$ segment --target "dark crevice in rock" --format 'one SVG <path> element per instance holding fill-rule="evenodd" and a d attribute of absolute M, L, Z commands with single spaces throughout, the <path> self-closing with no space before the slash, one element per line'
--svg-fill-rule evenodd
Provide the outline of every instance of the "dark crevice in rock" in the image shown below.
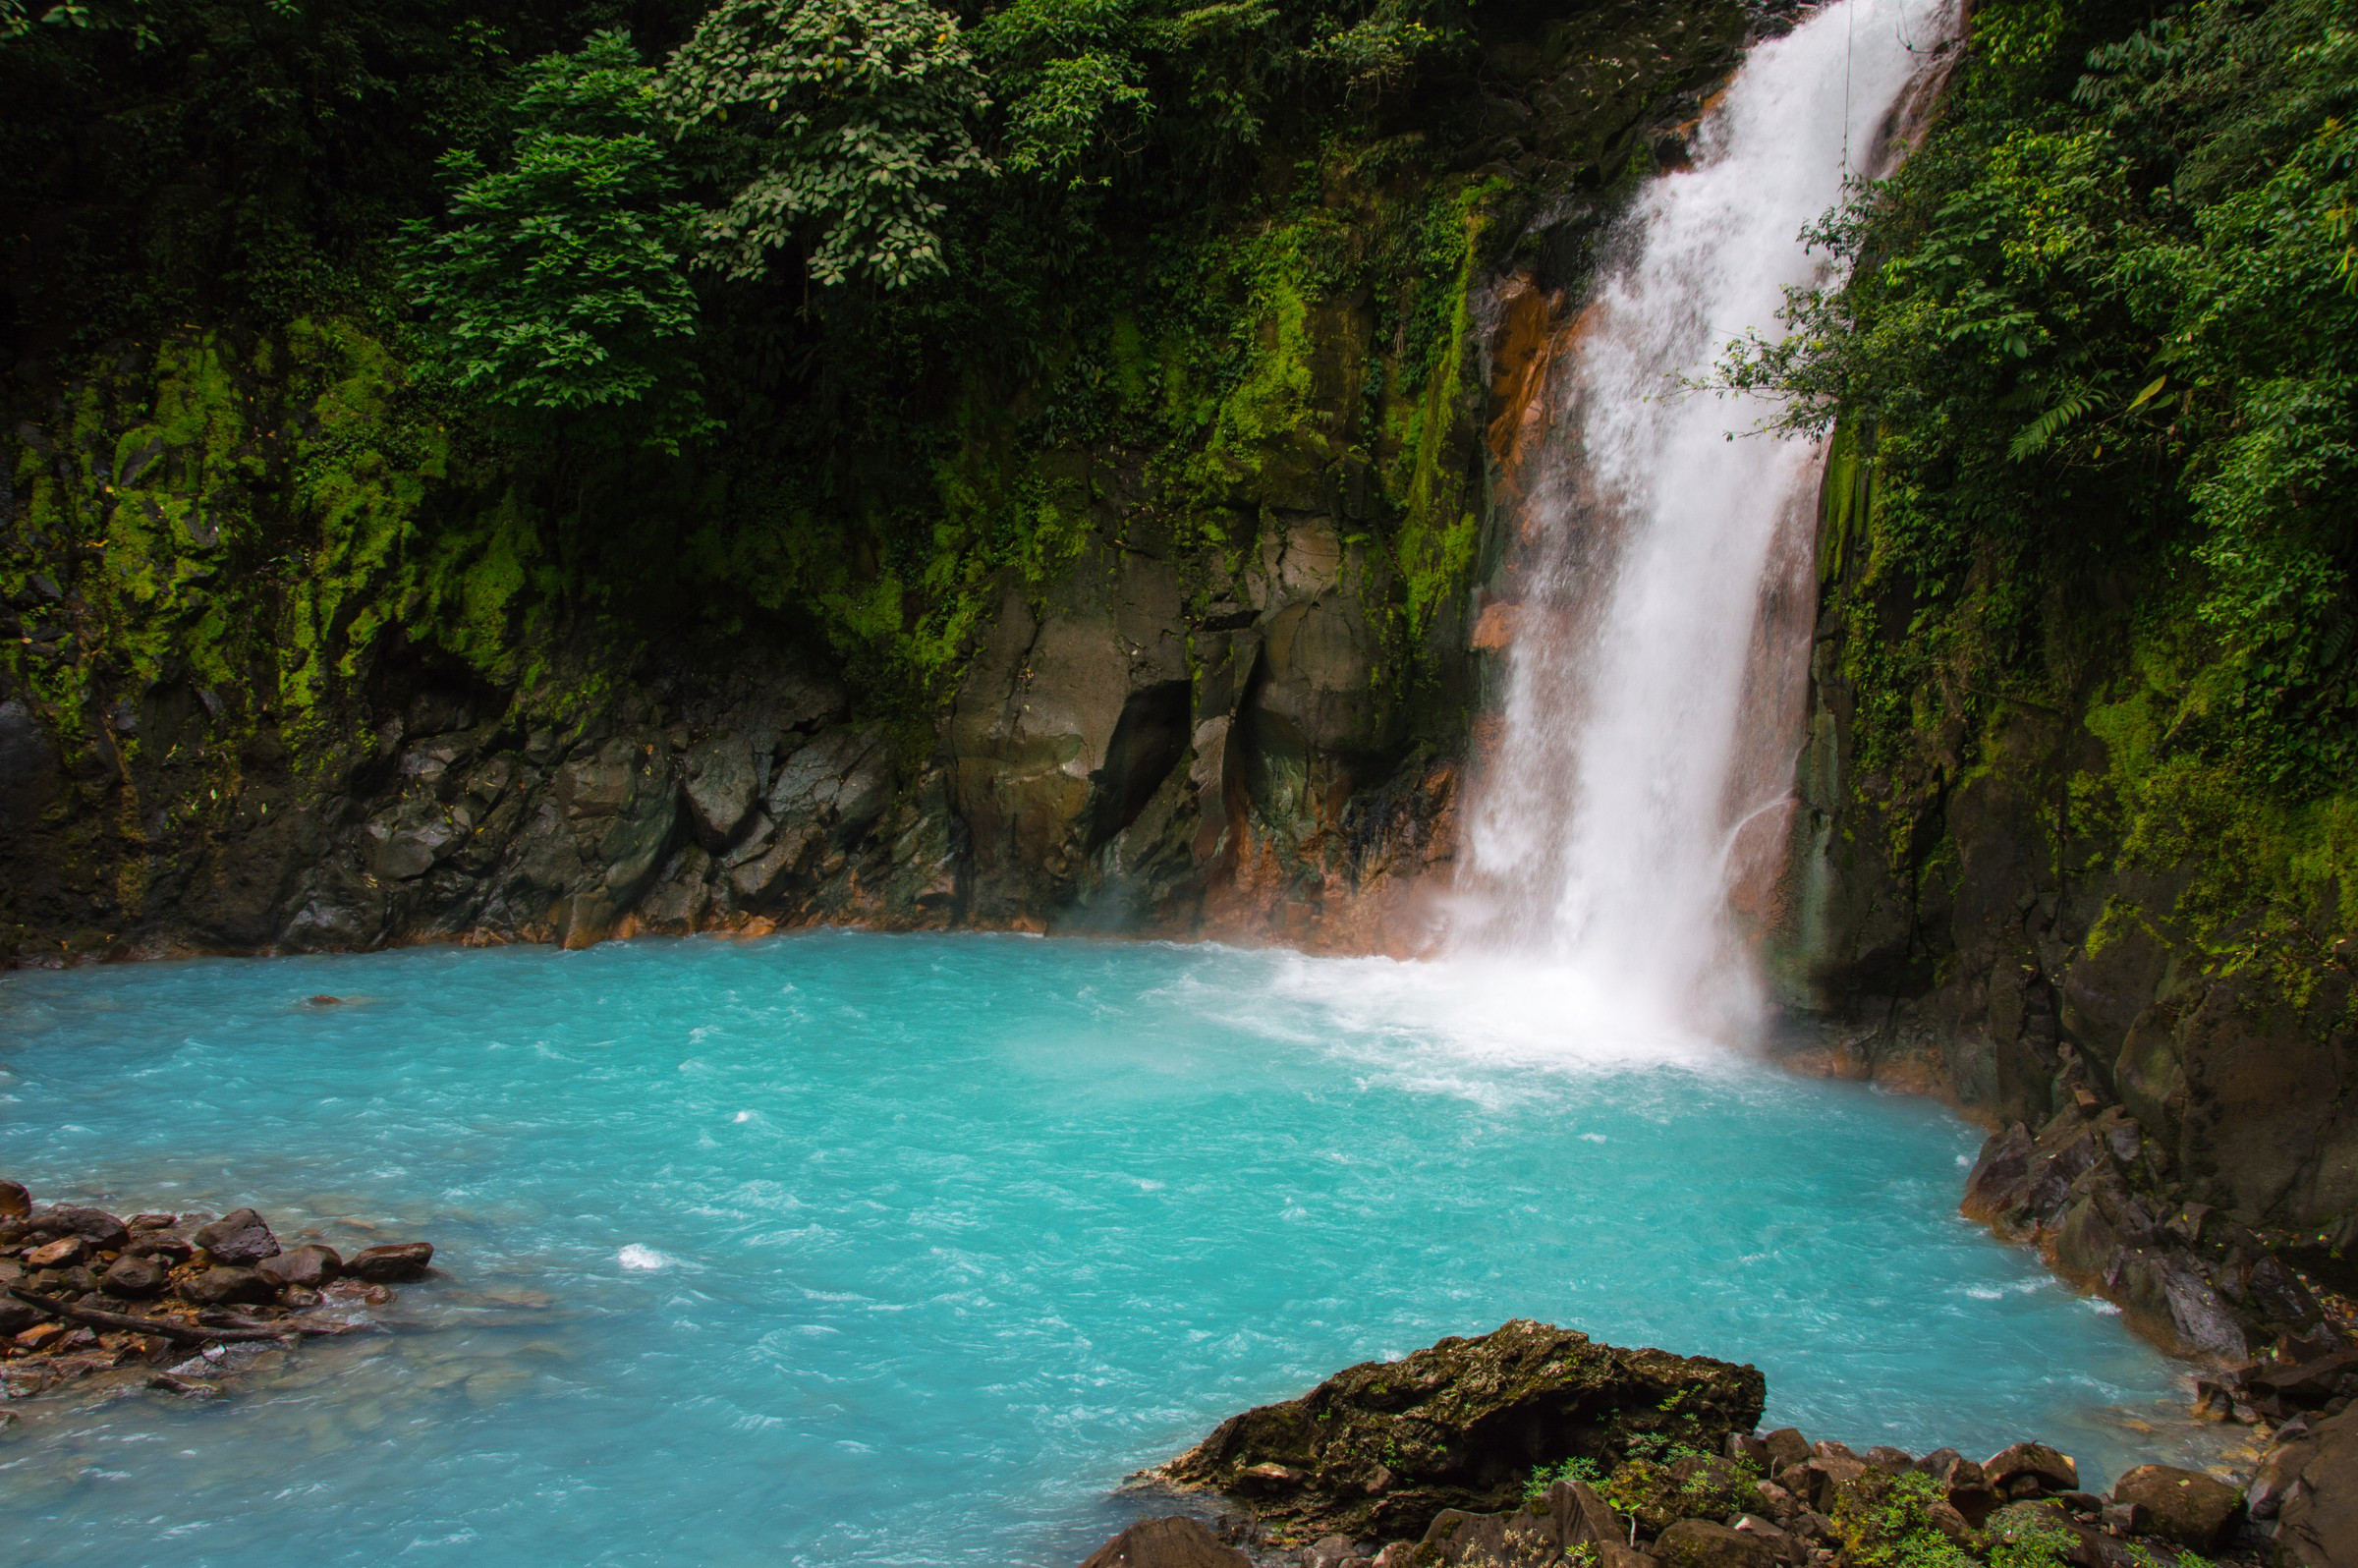
<path fill-rule="evenodd" d="M 1117 834 L 1130 827 L 1190 749 L 1190 686 L 1183 680 L 1151 685 L 1132 694 L 1124 704 L 1107 747 L 1104 764 L 1093 777 L 1093 793 L 1086 817 L 1085 853 L 1094 855 Z"/>

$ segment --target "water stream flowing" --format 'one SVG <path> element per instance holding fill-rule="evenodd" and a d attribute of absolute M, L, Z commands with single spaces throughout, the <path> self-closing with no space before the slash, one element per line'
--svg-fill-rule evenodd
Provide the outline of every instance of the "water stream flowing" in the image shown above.
<path fill-rule="evenodd" d="M 1558 972 L 1554 983 L 1608 1002 L 1617 1023 L 1740 1032 L 1758 1003 L 1729 911 L 1730 890 L 1768 871 L 1782 843 L 1809 639 L 1811 512 L 1818 454 L 1812 443 L 1754 434 L 1772 412 L 1756 400 L 1688 390 L 1736 337 L 1773 334 L 1786 289 L 1818 281 L 1825 264 L 1798 238 L 1894 140 L 1894 121 L 1947 21 L 1936 0 L 1842 0 L 1757 48 L 1692 135 L 1692 167 L 1651 181 L 1609 242 L 1596 295 L 1566 334 L 1548 432 L 1528 472 L 1503 730 L 1471 813 L 1472 869 L 1455 946 Z"/>

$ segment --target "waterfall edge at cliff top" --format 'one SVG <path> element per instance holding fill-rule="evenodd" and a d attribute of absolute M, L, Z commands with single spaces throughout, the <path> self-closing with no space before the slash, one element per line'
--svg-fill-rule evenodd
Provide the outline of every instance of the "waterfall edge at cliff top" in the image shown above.
<path fill-rule="evenodd" d="M 1606 244 L 1593 295 L 1559 342 L 1544 439 L 1521 473 L 1520 535 L 1508 562 L 1513 621 L 1500 738 L 1477 770 L 1441 986 L 1595 1059 L 1743 1036 L 1759 1020 L 1762 1000 L 1746 934 L 1730 915 L 1731 891 L 1773 883 L 1789 819 L 1810 633 L 1816 443 L 1759 433 L 1774 411 L 1760 400 L 1691 390 L 1736 338 L 1778 335 L 1784 291 L 1823 280 L 1827 259 L 1805 249 L 1801 231 L 1842 198 L 1846 178 L 1876 170 L 1912 84 L 1949 29 L 1944 0 L 1841 0 L 1754 50 L 1695 132 L 1690 167 L 1649 181 Z"/>

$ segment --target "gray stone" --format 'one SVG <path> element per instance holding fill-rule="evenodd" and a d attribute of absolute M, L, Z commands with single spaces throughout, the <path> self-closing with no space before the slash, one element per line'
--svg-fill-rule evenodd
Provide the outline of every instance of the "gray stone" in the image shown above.
<path fill-rule="evenodd" d="M 708 850 L 718 853 L 735 841 L 755 808 L 758 773 L 752 747 L 743 735 L 725 732 L 700 741 L 687 754 L 683 786 L 697 832 Z"/>

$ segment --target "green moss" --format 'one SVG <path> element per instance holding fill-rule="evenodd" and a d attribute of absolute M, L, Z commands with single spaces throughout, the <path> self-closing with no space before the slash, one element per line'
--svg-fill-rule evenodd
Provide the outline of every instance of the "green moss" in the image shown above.
<path fill-rule="evenodd" d="M 1943 1500 L 1939 1485 L 1929 1476 L 1912 1472 L 1891 1476 L 1874 1471 L 1841 1488 L 1833 1507 L 1832 1524 L 1847 1562 L 1862 1568 L 1968 1568 L 1977 1560 L 1934 1524 L 1930 1510 Z"/>
<path fill-rule="evenodd" d="M 1400 411 L 1406 473 L 1393 550 L 1401 581 L 1406 639 L 1412 645 L 1422 640 L 1437 607 L 1468 588 L 1479 545 L 1480 528 L 1464 474 L 1472 443 L 1467 432 L 1472 296 L 1477 258 L 1487 222 L 1486 202 L 1497 193 L 1488 185 L 1457 193 L 1445 209 L 1455 228 L 1455 259 L 1445 294 L 1446 327 L 1413 402 Z"/>

